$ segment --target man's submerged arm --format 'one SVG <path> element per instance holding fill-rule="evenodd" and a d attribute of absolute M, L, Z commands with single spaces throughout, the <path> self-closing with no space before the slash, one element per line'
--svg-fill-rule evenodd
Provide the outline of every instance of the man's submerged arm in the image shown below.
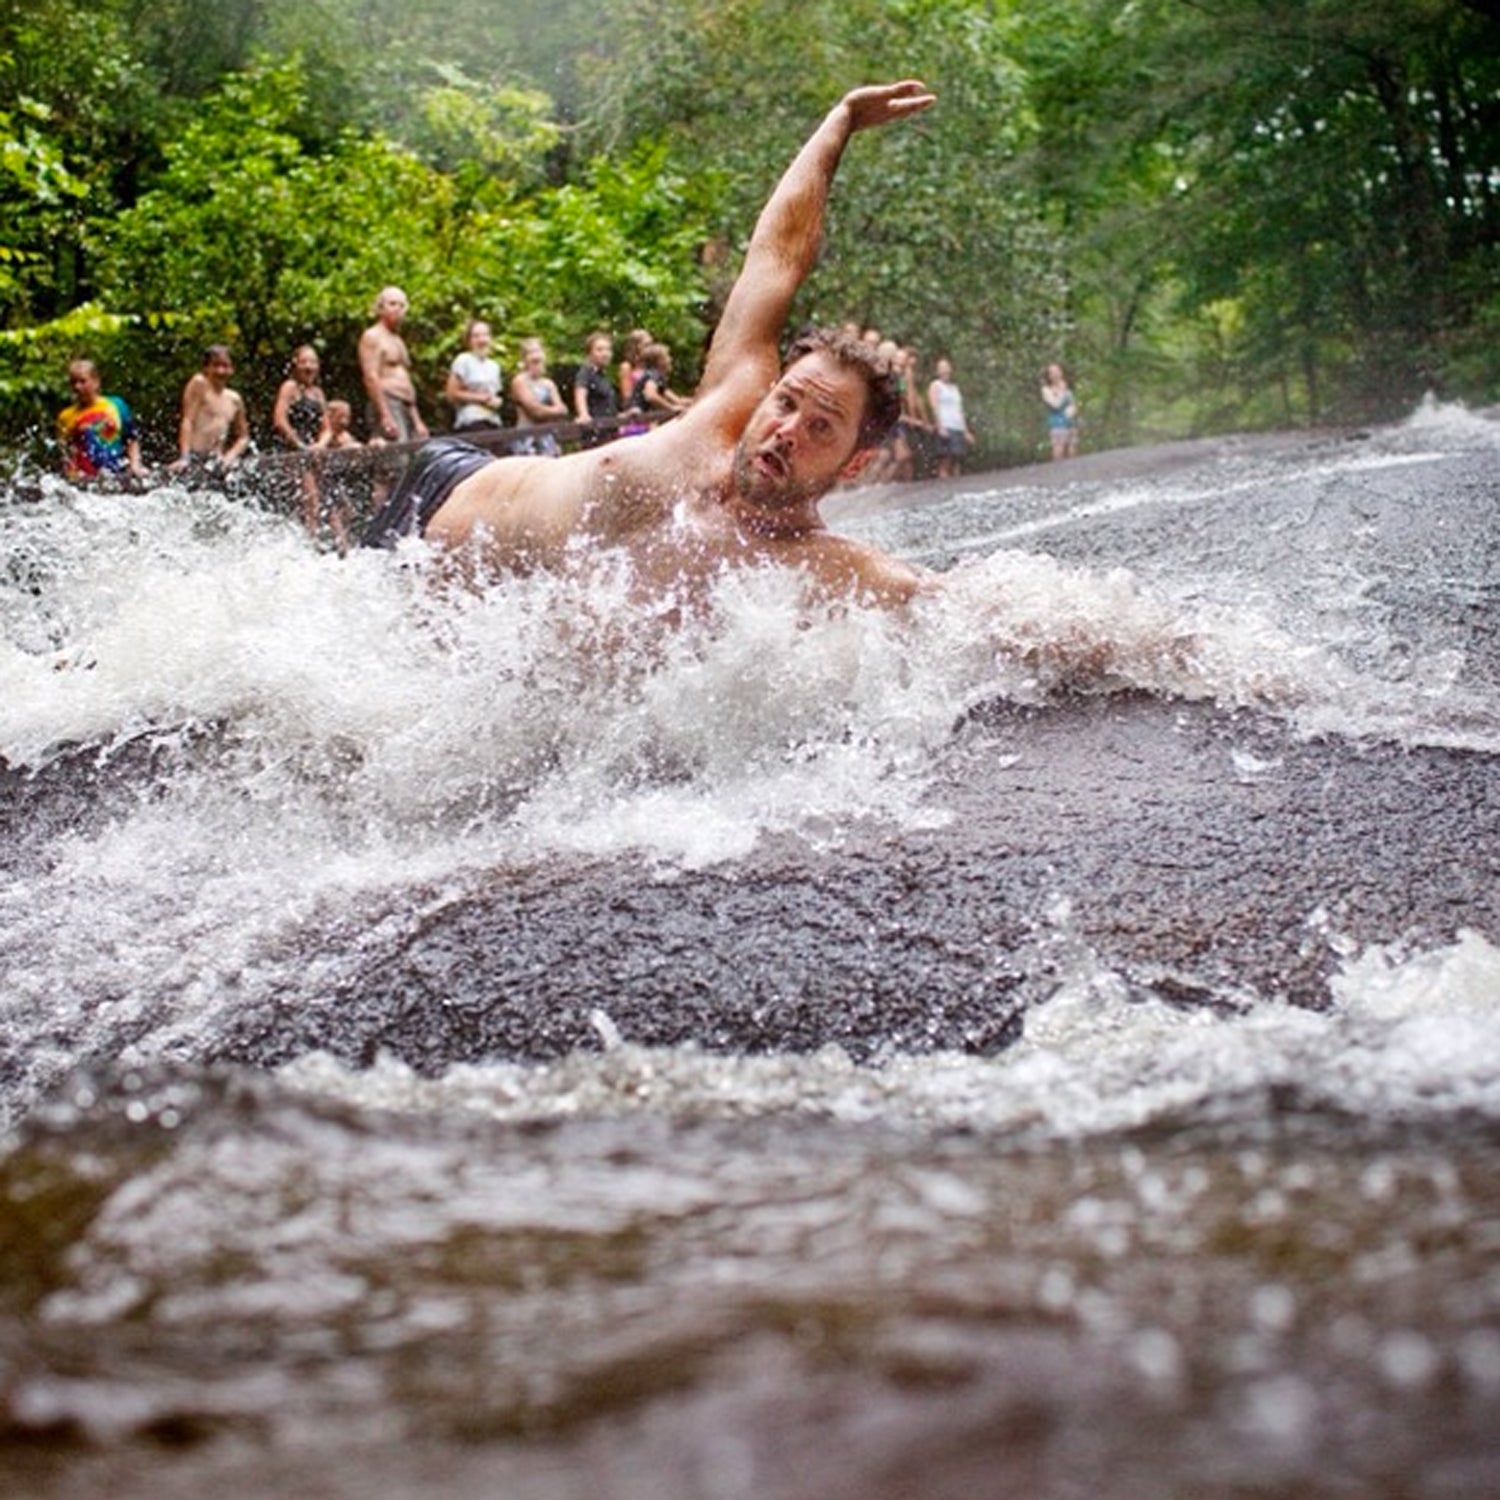
<path fill-rule="evenodd" d="M 708 391 L 750 360 L 766 367 L 756 373 L 762 380 L 775 373 L 780 335 L 794 297 L 817 259 L 830 186 L 849 137 L 857 131 L 892 122 L 923 111 L 935 98 L 919 81 L 908 80 L 893 84 L 853 89 L 830 111 L 791 163 L 759 216 L 741 273 L 731 292 L 715 334 L 700 392 Z"/>
<path fill-rule="evenodd" d="M 869 545 L 824 533 L 813 554 L 805 559 L 804 565 L 817 581 L 819 589 L 829 600 L 842 600 L 893 610 L 902 609 L 918 597 L 939 592 L 942 587 L 942 575 L 918 568 Z"/>

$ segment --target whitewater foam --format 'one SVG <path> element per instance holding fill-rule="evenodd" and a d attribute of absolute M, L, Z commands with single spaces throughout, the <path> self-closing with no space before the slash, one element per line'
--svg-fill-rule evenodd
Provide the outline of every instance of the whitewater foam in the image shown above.
<path fill-rule="evenodd" d="M 788 573 L 771 570 L 725 577 L 707 618 L 665 636 L 651 611 L 631 602 L 624 577 L 512 579 L 481 594 L 435 590 L 424 572 L 369 553 L 341 559 L 317 553 L 285 522 L 169 489 L 129 500 L 60 491 L 26 516 L 33 546 L 49 556 L 49 587 L 6 590 L 0 672 L 0 756 L 32 769 L 79 745 L 105 757 L 141 737 L 204 734 L 218 746 L 226 797 L 300 806 L 309 786 L 381 835 L 507 817 L 517 852 L 529 858 L 549 848 L 607 854 L 638 846 L 693 865 L 741 856 L 761 832 L 830 826 L 854 814 L 922 823 L 924 782 L 933 751 L 974 703 L 1001 699 L 1035 703 L 1058 691 L 1131 689 L 1232 703 L 1318 697 L 1319 651 L 1292 643 L 1264 618 L 1183 604 L 1149 592 L 1127 570 L 1066 567 L 1040 555 L 1002 554 L 956 569 L 941 597 L 920 603 L 907 622 L 864 608 L 808 614 Z"/>
<path fill-rule="evenodd" d="M 1372 1121 L 1423 1122 L 1463 1112 L 1500 1121 L 1500 948 L 1476 932 L 1465 932 L 1452 944 L 1412 951 L 1372 948 L 1348 957 L 1332 982 L 1329 1009 L 1314 1011 L 1241 996 L 1216 1011 L 1176 1006 L 1090 956 L 1081 956 L 1051 995 L 1028 1010 L 1024 1039 L 994 1059 L 942 1054 L 893 1056 L 878 1065 L 858 1065 L 833 1045 L 809 1056 L 730 1057 L 691 1048 L 635 1047 L 604 1014 L 612 1043 L 604 1053 L 578 1053 L 549 1065 L 490 1064 L 455 1067 L 438 1079 L 422 1078 L 392 1058 L 355 1073 L 324 1055 L 309 1055 L 279 1070 L 279 1079 L 292 1088 L 377 1109 L 425 1112 L 471 1111 L 506 1121 L 648 1114 L 684 1121 L 788 1115 L 934 1129 L 966 1128 L 1027 1139 L 1082 1140 L 1170 1121 L 1175 1125 L 1262 1117 L 1268 1092 L 1296 1098 L 1306 1112 L 1352 1113 Z"/>

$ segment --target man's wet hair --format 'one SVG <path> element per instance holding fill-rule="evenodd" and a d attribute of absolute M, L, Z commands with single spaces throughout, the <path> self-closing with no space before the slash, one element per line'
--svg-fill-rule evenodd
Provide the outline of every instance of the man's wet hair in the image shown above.
<path fill-rule="evenodd" d="M 799 360 L 812 353 L 826 353 L 843 367 L 858 372 L 866 382 L 866 401 L 857 439 L 857 449 L 875 448 L 885 440 L 900 418 L 902 409 L 901 394 L 895 374 L 888 361 L 860 339 L 835 328 L 815 327 L 800 333 L 788 349 L 783 369 L 789 368 Z"/>

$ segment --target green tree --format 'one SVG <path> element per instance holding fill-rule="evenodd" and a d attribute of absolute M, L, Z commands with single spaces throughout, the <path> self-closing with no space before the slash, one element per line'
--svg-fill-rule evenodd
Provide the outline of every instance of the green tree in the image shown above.
<path fill-rule="evenodd" d="M 131 61 L 114 18 L 75 7 L 51 7 L 38 0 L 17 0 L 0 21 L 0 100 L 7 101 L 0 133 L 0 242 L 13 275 L 0 290 L 0 327 L 39 322 L 58 315 L 93 295 L 90 267 L 96 225 L 115 211 L 127 173 L 121 163 L 131 158 L 150 88 Z"/>
<path fill-rule="evenodd" d="M 1480 8 L 1450 0 L 1225 0 L 1184 6 L 1164 0 L 1057 0 L 1028 7 L 1015 36 L 1041 130 L 1028 164 L 1069 244 L 1083 345 L 1123 402 L 1130 392 L 1191 425 L 1392 414 L 1430 386 L 1493 391 L 1500 364 L 1464 363 L 1466 332 L 1496 296 L 1497 216 L 1493 164 L 1500 156 L 1500 38 Z"/>
<path fill-rule="evenodd" d="M 291 349 L 304 340 L 321 347 L 334 388 L 357 391 L 355 345 L 375 291 L 391 281 L 403 285 L 414 309 L 406 332 L 430 393 L 439 389 L 466 319 L 480 313 L 496 323 L 502 334 L 541 333 L 564 354 L 592 324 L 652 318 L 663 331 L 689 342 L 696 287 L 692 253 L 701 236 L 681 182 L 657 153 L 597 164 L 586 180 L 554 189 L 543 184 L 540 164 L 554 141 L 539 100 L 530 95 L 499 95 L 490 111 L 474 109 L 474 95 L 445 83 L 433 96 L 428 159 L 380 134 L 344 133 L 323 151 L 311 148 L 297 133 L 307 102 L 302 64 L 294 58 L 229 75 L 165 149 L 165 168 L 135 205 L 118 215 L 99 277 L 109 306 L 153 315 L 168 330 L 166 370 L 141 406 L 167 416 L 183 374 L 206 341 L 232 342 L 252 412 L 264 413 Z"/>

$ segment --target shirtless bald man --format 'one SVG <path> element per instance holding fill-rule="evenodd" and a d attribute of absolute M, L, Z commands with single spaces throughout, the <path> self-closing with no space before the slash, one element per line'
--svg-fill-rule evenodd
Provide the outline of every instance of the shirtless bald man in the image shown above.
<path fill-rule="evenodd" d="M 797 341 L 782 372 L 777 345 L 793 299 L 818 257 L 829 190 L 844 149 L 853 133 L 918 114 L 934 101 L 922 83 L 910 81 L 854 89 L 830 112 L 801 149 L 759 216 L 740 276 L 727 299 L 695 400 L 683 415 L 641 437 L 552 459 L 491 456 L 461 441 L 443 438 L 423 448 L 366 534 L 365 545 L 393 547 L 402 537 L 419 535 L 450 552 L 468 549 L 482 568 L 559 570 L 603 548 L 627 553 L 637 587 L 644 596 L 699 600 L 725 565 L 778 564 L 802 569 L 815 594 L 892 605 L 904 603 L 924 585 L 921 573 L 875 549 L 827 531 L 818 504 L 859 450 L 878 444 L 900 413 L 900 397 L 890 373 L 856 339 L 820 330 Z"/>
<path fill-rule="evenodd" d="M 368 415 L 372 437 L 397 442 L 428 438 L 428 430 L 419 411 L 408 348 L 399 331 L 409 308 L 406 295 L 399 287 L 387 286 L 378 294 L 373 307 L 374 322 L 362 332 L 358 346 L 360 370 L 368 401 Z"/>

